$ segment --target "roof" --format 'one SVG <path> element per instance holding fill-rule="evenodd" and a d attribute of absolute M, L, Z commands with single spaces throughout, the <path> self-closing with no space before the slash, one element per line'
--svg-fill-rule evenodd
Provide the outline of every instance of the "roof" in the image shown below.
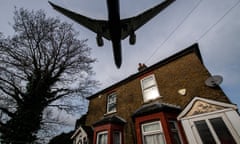
<path fill-rule="evenodd" d="M 154 102 L 156 103 L 152 103 L 144 105 L 135 111 L 132 115 L 132 117 L 135 117 L 142 116 L 158 112 L 167 111 L 169 111 L 174 112 L 172 111 L 180 112 L 181 110 L 182 109 L 178 106 L 170 104 L 164 103 Z"/>
<path fill-rule="evenodd" d="M 111 124 L 109 123 L 113 124 L 117 124 L 122 125 L 126 123 L 126 121 L 122 118 L 118 116 L 112 115 L 114 116 L 105 117 L 102 119 L 93 124 L 93 126 L 103 125 L 106 124 Z"/>
<path fill-rule="evenodd" d="M 153 65 L 148 67 L 143 70 L 132 75 L 104 89 L 86 98 L 89 100 L 98 96 L 103 93 L 108 92 L 110 90 L 114 89 L 114 88 L 124 84 L 139 77 L 156 69 L 171 62 L 184 56 L 191 53 L 195 53 L 198 57 L 201 63 L 203 63 L 203 62 L 198 45 L 198 43 L 196 43 L 187 48 L 167 58 Z"/>
<path fill-rule="evenodd" d="M 87 133 L 88 137 L 91 137 L 93 134 L 93 129 L 89 126 L 82 126 L 84 125 L 80 126 L 77 130 L 76 129 L 73 135 L 72 134 L 71 139 L 75 138 L 80 132 L 81 134 L 81 129 L 82 129 Z"/>
<path fill-rule="evenodd" d="M 236 105 L 232 104 L 230 104 L 226 103 L 213 100 L 199 97 L 194 97 L 191 101 L 178 116 L 177 119 L 179 120 L 185 116 L 193 107 L 196 102 L 198 101 L 202 101 L 207 103 L 211 105 L 214 105 L 226 108 L 227 110 L 227 108 L 231 109 L 236 110 L 238 109 Z M 211 107 L 207 107 L 205 108 L 209 110 L 210 108 Z M 202 107 L 206 107 L 204 106 L 202 105 Z M 199 105 L 198 107 L 200 107 Z"/>

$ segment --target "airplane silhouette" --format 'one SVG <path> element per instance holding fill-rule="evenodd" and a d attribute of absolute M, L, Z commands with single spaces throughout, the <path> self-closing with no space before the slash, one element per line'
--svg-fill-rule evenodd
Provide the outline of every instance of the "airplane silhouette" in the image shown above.
<path fill-rule="evenodd" d="M 120 19 L 119 0 L 107 0 L 108 14 L 108 20 L 100 20 L 92 19 L 56 5 L 49 1 L 49 4 L 56 10 L 80 24 L 89 29 L 97 34 L 96 39 L 98 46 L 103 46 L 104 44 L 102 37 L 112 41 L 113 52 L 115 63 L 118 69 L 119 68 L 120 68 L 122 62 L 121 45 L 121 40 L 122 40 L 129 36 L 129 44 L 134 45 L 136 41 L 136 36 L 134 32 L 143 25 L 159 13 L 169 5 L 176 0 L 166 0 L 163 2 L 148 10 L 147 10 L 140 14 L 134 17 L 124 19 Z"/>

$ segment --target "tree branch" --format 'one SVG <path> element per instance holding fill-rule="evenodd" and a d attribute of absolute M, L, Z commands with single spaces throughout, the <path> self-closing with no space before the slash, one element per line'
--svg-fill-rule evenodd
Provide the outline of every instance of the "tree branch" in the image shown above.
<path fill-rule="evenodd" d="M 70 94 L 74 92 L 70 91 L 72 92 L 69 91 L 58 95 L 53 98 L 48 99 L 47 103 L 52 103 L 54 101 L 64 97 L 65 96 Z"/>
<path fill-rule="evenodd" d="M 0 86 L 0 90 L 6 94 L 11 97 L 15 100 L 16 100 L 16 101 L 19 105 L 22 104 L 23 104 L 22 98 L 21 100 L 20 97 L 15 94 L 11 93 L 3 88 L 3 87 Z"/>
<path fill-rule="evenodd" d="M 11 117 L 15 116 L 14 115 L 14 113 L 10 112 L 7 108 L 1 107 L 0 106 L 0 110 L 4 113 Z"/>
<path fill-rule="evenodd" d="M 2 81 L 6 83 L 11 86 L 14 90 L 14 92 L 16 92 L 21 95 L 24 96 L 26 95 L 13 83 L 11 83 L 11 82 L 0 77 L 0 81 Z M 18 98 L 20 99 L 19 96 Z"/>

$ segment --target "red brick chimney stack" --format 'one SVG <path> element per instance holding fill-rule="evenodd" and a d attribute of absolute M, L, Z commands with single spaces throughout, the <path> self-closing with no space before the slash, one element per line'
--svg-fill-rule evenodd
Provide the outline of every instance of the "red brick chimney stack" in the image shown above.
<path fill-rule="evenodd" d="M 143 63 L 139 63 L 138 71 L 141 71 L 145 69 L 146 68 L 148 67 Z"/>

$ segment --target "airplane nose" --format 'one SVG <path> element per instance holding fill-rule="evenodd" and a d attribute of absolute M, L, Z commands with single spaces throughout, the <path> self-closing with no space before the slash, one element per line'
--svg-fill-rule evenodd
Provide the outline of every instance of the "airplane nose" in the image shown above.
<path fill-rule="evenodd" d="M 121 67 L 121 60 L 120 62 L 115 60 L 115 63 L 118 69 Z"/>

